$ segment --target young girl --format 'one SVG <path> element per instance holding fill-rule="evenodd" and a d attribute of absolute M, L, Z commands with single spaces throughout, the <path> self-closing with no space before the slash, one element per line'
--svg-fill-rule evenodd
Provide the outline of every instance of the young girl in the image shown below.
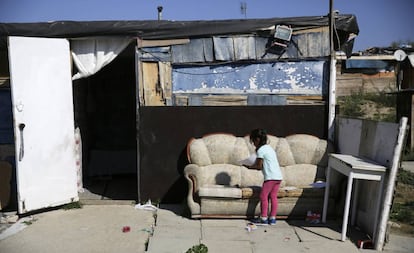
<path fill-rule="evenodd" d="M 261 214 L 260 218 L 253 220 L 254 223 L 262 225 L 266 225 L 268 224 L 272 225 L 276 224 L 276 216 L 278 204 L 277 195 L 282 179 L 283 179 L 276 153 L 274 149 L 269 145 L 267 143 L 267 134 L 265 130 L 261 129 L 253 129 L 250 135 L 250 140 L 256 148 L 257 157 L 255 162 L 252 166 L 248 167 L 254 169 L 262 170 L 264 176 L 264 180 L 261 191 L 260 195 L 261 207 Z M 271 200 L 271 209 L 270 216 L 268 219 L 268 203 L 269 195 Z"/>

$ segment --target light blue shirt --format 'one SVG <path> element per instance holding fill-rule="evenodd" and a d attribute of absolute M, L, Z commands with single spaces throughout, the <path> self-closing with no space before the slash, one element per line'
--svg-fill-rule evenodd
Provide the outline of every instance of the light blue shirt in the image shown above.
<path fill-rule="evenodd" d="M 259 158 L 263 159 L 263 167 L 262 171 L 264 176 L 264 180 L 282 180 L 283 178 L 279 164 L 275 150 L 269 145 L 268 144 L 261 146 L 257 151 L 257 158 Z"/>

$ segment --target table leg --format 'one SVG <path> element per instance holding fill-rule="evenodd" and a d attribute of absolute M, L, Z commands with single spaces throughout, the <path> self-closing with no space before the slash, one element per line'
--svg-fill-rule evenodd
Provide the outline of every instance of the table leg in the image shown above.
<path fill-rule="evenodd" d="M 327 209 L 328 208 L 330 185 L 330 179 L 331 169 L 328 163 L 326 178 L 326 181 L 324 197 L 323 209 L 322 218 L 322 223 L 326 223 Z"/>
<path fill-rule="evenodd" d="M 375 235 L 376 237 L 378 226 L 377 228 L 378 223 L 380 210 L 382 197 L 383 188 L 384 180 L 384 175 L 382 175 L 379 184 L 379 190 L 377 198 L 376 207 L 375 215 L 374 226 L 373 237 L 373 241 L 375 241 L 376 240 Z"/>
<path fill-rule="evenodd" d="M 352 204 L 351 221 L 351 226 L 354 226 L 355 224 L 357 208 L 357 201 L 359 194 L 358 195 L 359 189 L 359 184 L 360 184 L 358 179 L 356 179 L 355 182 L 354 191 L 354 195 L 352 199 Z"/>
<path fill-rule="evenodd" d="M 347 189 L 345 203 L 342 228 L 341 240 L 345 242 L 347 229 L 349 213 L 351 196 L 352 192 L 353 177 L 353 173 L 351 172 L 348 177 Z"/>

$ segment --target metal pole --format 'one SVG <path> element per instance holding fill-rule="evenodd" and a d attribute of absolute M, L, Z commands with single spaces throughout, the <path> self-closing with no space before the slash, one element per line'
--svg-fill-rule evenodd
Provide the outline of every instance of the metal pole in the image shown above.
<path fill-rule="evenodd" d="M 374 245 L 375 250 L 382 251 L 384 245 L 385 237 L 389 215 L 392 204 L 393 195 L 395 186 L 396 177 L 397 177 L 400 158 L 403 146 L 404 139 L 407 128 L 408 117 L 401 117 L 399 125 L 399 133 L 397 139 L 396 145 L 394 150 L 392 162 L 388 178 L 388 182 L 385 191 L 385 195 L 381 214 L 380 219 L 377 230 L 376 233 Z"/>
<path fill-rule="evenodd" d="M 136 81 L 135 79 L 136 87 L 136 121 L 136 149 L 137 177 L 137 197 L 138 203 L 141 203 L 141 177 L 140 148 L 140 92 L 139 94 L 140 89 L 141 67 L 140 54 L 138 46 L 135 49 L 135 75 Z"/>
<path fill-rule="evenodd" d="M 162 6 L 158 6 L 157 8 L 158 14 L 158 20 L 161 20 L 162 18 L 162 13 L 163 7 Z"/>
<path fill-rule="evenodd" d="M 329 4 L 330 4 L 329 18 L 330 40 L 330 74 L 329 83 L 328 106 L 328 140 L 334 141 L 335 131 L 335 127 L 334 123 L 335 117 L 336 95 L 336 58 L 334 46 L 334 25 L 335 19 L 333 11 L 333 0 L 330 0 Z"/>

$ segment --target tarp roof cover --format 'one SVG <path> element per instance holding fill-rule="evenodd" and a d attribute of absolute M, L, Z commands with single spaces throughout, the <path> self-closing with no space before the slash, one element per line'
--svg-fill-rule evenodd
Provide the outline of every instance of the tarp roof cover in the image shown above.
<path fill-rule="evenodd" d="M 312 16 L 308 17 L 277 18 L 259 19 L 246 19 L 195 21 L 169 21 L 165 20 L 129 21 L 63 21 L 32 23 L 0 23 L 0 37 L 15 36 L 47 37 L 60 38 L 74 38 L 104 36 L 122 36 L 139 37 L 142 39 L 168 39 L 194 37 L 200 37 L 216 35 L 241 34 L 255 34 L 266 30 L 275 25 L 281 24 L 290 25 L 293 29 L 304 27 L 320 27 L 329 25 L 329 18 L 326 16 Z M 337 15 L 335 23 L 337 33 L 342 45 L 346 43 L 350 34 L 358 34 L 359 30 L 355 15 Z"/>

